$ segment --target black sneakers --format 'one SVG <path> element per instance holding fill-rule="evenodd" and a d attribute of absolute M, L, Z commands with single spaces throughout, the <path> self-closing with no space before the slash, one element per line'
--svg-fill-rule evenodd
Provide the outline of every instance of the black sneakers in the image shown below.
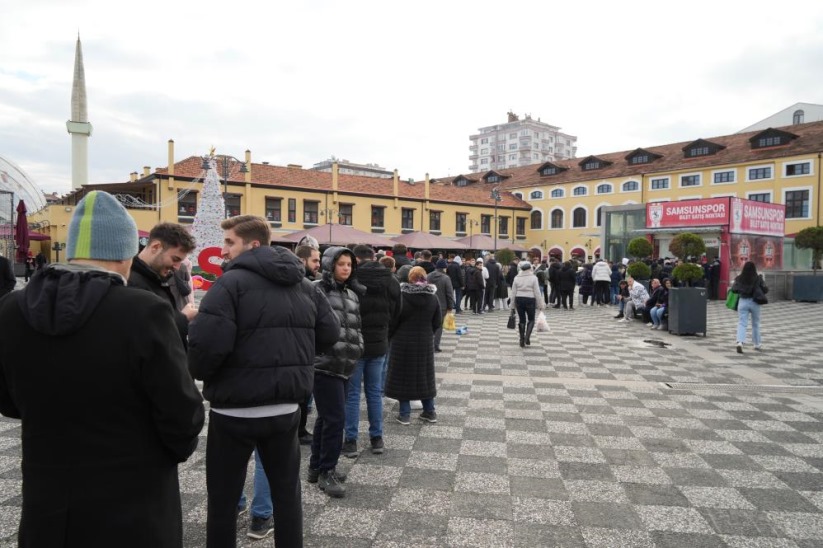
<path fill-rule="evenodd" d="M 272 534 L 274 530 L 273 521 L 273 516 L 269 516 L 268 518 L 263 518 L 252 516 L 251 523 L 249 526 L 247 534 L 248 537 L 257 540 L 265 538 Z"/>
<path fill-rule="evenodd" d="M 311 445 L 311 444 L 313 440 L 313 435 L 310 433 L 306 431 L 302 432 L 304 433 L 300 433 L 298 437 L 300 445 Z"/>
<path fill-rule="evenodd" d="M 431 423 L 437 423 L 437 415 L 435 411 L 424 411 L 419 415 L 419 419 Z"/>
<path fill-rule="evenodd" d="M 336 473 L 335 468 L 321 473 L 320 474 L 318 483 L 318 487 L 328 495 L 335 498 L 341 498 L 345 496 L 346 490 L 342 481 Z"/>
<path fill-rule="evenodd" d="M 307 481 L 310 483 L 317 483 L 321 474 L 320 470 L 309 467 L 307 474 Z M 341 482 L 345 482 L 347 478 L 347 474 L 343 472 L 337 472 L 337 477 Z"/>
<path fill-rule="evenodd" d="M 410 420 L 409 415 L 398 414 L 396 417 L 397 422 L 398 422 L 403 425 L 410 425 Z"/>
<path fill-rule="evenodd" d="M 371 438 L 371 450 L 373 454 L 382 454 L 384 451 L 384 443 L 382 437 L 377 437 Z"/>
<path fill-rule="evenodd" d="M 342 453 L 345 457 L 350 458 L 356 458 L 359 454 L 357 447 L 357 440 L 345 440 L 342 449 Z"/>

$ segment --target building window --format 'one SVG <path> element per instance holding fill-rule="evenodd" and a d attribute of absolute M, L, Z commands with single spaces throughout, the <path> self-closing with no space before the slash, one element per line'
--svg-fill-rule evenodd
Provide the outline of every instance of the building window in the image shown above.
<path fill-rule="evenodd" d="M 430 211 L 430 222 L 429 231 L 441 231 L 441 211 Z"/>
<path fill-rule="evenodd" d="M 351 226 L 353 222 L 353 204 L 341 204 L 339 214 L 338 220 L 339 224 Z"/>
<path fill-rule="evenodd" d="M 510 218 L 503 216 L 499 217 L 498 236 L 503 235 L 508 235 L 509 231 L 508 222 Z"/>
<path fill-rule="evenodd" d="M 466 233 L 467 213 L 456 213 L 455 224 L 457 234 L 458 233 Z"/>
<path fill-rule="evenodd" d="M 488 164 L 488 158 L 482 158 L 480 161 L 481 164 Z"/>
<path fill-rule="evenodd" d="M 376 228 L 384 228 L 384 222 L 385 208 L 381 206 L 371 206 L 371 227 Z"/>
<path fill-rule="evenodd" d="M 772 166 L 760 166 L 758 167 L 749 168 L 747 172 L 748 174 L 748 181 L 771 179 L 772 177 Z"/>
<path fill-rule="evenodd" d="M 543 168 L 540 172 L 541 177 L 542 176 L 549 176 L 554 175 L 557 173 L 557 169 L 552 166 L 548 166 Z"/>
<path fill-rule="evenodd" d="M 631 164 L 644 164 L 649 163 L 649 158 L 648 154 L 640 154 L 633 156 L 630 161 Z"/>
<path fill-rule="evenodd" d="M 515 192 L 514 194 L 513 192 L 513 196 L 517 197 L 517 198 L 522 200 L 523 198 L 523 194 L 519 192 Z"/>
<path fill-rule="evenodd" d="M 689 157 L 705 156 L 710 154 L 710 150 L 708 146 L 699 146 L 690 148 L 688 153 Z"/>
<path fill-rule="evenodd" d="M 587 214 L 586 210 L 582 207 L 579 207 L 573 210 L 573 215 L 572 226 L 575 228 L 581 228 L 586 226 L 587 218 L 586 220 Z"/>
<path fill-rule="evenodd" d="M 241 213 L 241 199 L 240 195 L 232 194 L 228 194 L 225 201 L 226 213 L 227 217 L 239 216 Z"/>
<path fill-rule="evenodd" d="M 543 192 L 538 190 L 536 191 L 532 191 L 529 196 L 529 199 L 534 200 L 544 199 L 543 198 Z"/>
<path fill-rule="evenodd" d="M 713 175 L 713 183 L 716 184 L 730 183 L 734 183 L 736 178 L 734 169 L 725 171 L 715 172 Z"/>
<path fill-rule="evenodd" d="M 700 174 L 692 174 L 690 175 L 682 175 L 680 178 L 680 186 L 683 187 L 700 186 L 701 182 L 700 181 Z"/>
<path fill-rule="evenodd" d="M 784 201 L 785 205 L 785 218 L 809 218 L 809 190 L 792 190 L 790 191 L 785 191 L 785 197 Z"/>
<path fill-rule="evenodd" d="M 552 190 L 551 195 L 552 198 L 563 198 L 564 196 L 564 190 L 561 188 L 556 189 Z"/>
<path fill-rule="evenodd" d="M 487 183 L 496 183 L 500 181 L 500 176 L 496 174 L 492 174 L 494 175 L 489 175 L 486 180 Z"/>
<path fill-rule="evenodd" d="M 282 213 L 281 208 L 282 198 L 271 198 L 267 197 L 265 201 L 266 219 L 271 222 L 281 222 L 282 218 Z"/>
<path fill-rule="evenodd" d="M 517 217 L 516 222 L 516 236 L 525 236 L 526 232 L 526 217 Z"/>
<path fill-rule="evenodd" d="M 517 150 L 517 143 L 510 143 L 509 146 L 509 150 Z"/>
<path fill-rule="evenodd" d="M 457 180 L 455 184 L 459 187 L 465 187 L 467 184 L 467 180 L 463 178 Z"/>
<path fill-rule="evenodd" d="M 482 144 L 487 144 L 488 142 L 488 138 L 482 138 L 480 142 Z"/>
<path fill-rule="evenodd" d="M 573 195 L 576 196 L 583 196 L 587 195 L 587 188 L 583 186 L 578 186 L 573 189 Z"/>
<path fill-rule="evenodd" d="M 514 133 L 510 133 L 509 136 L 510 139 L 515 139 L 517 138 L 517 134 L 515 131 Z"/>
<path fill-rule="evenodd" d="M 413 230 L 414 226 L 414 214 L 415 210 L 410 208 L 402 208 L 401 215 L 401 228 L 408 230 Z"/>
<path fill-rule="evenodd" d="M 564 221 L 564 212 L 560 209 L 556 209 L 551 212 L 551 229 L 562 229 Z"/>
<path fill-rule="evenodd" d="M 296 223 L 296 199 L 290 198 L 288 201 L 288 222 L 292 223 Z"/>
<path fill-rule="evenodd" d="M 762 148 L 766 147 L 782 145 L 783 143 L 783 136 L 779 135 L 774 136 L 762 137 L 758 139 L 758 144 L 757 148 Z"/>
<path fill-rule="evenodd" d="M 801 163 L 794 163 L 785 165 L 785 176 L 789 177 L 807 175 L 811 174 L 811 162 L 803 162 Z"/>
<path fill-rule="evenodd" d="M 771 192 L 766 192 L 764 193 L 753 193 L 748 195 L 747 197 L 749 200 L 767 203 L 771 202 Z"/>
<path fill-rule="evenodd" d="M 516 160 L 517 159 L 517 155 L 515 154 L 510 154 L 509 156 L 509 160 L 512 161 Z"/>
<path fill-rule="evenodd" d="M 602 166 L 601 165 L 600 161 L 596 160 L 592 160 L 587 162 L 583 165 L 583 170 L 585 171 L 590 170 L 594 170 L 598 169 Z"/>
<path fill-rule="evenodd" d="M 304 224 L 318 224 L 318 218 L 319 202 L 313 201 L 308 201 L 304 200 Z"/>
<path fill-rule="evenodd" d="M 804 123 L 804 111 L 802 110 L 798 110 L 793 113 L 793 120 L 792 124 L 800 124 Z"/>
<path fill-rule="evenodd" d="M 610 184 L 601 184 L 597 186 L 596 190 L 597 194 L 610 194 L 612 191 L 612 185 Z"/>
<path fill-rule="evenodd" d="M 492 215 L 481 215 L 480 232 L 484 234 L 491 234 L 491 223 Z"/>
<path fill-rule="evenodd" d="M 670 181 L 668 177 L 663 178 L 659 178 L 651 179 L 651 189 L 654 190 L 668 189 Z"/>
<path fill-rule="evenodd" d="M 622 191 L 625 192 L 631 192 L 639 190 L 639 183 L 636 181 L 627 181 L 622 184 Z"/>
<path fill-rule="evenodd" d="M 538 230 L 542 229 L 542 212 L 538 211 L 533 211 L 530 215 L 530 228 L 533 230 Z"/>
<path fill-rule="evenodd" d="M 197 194 L 194 192 L 188 192 L 186 195 L 179 199 L 178 203 L 179 209 L 178 216 L 185 216 L 194 217 L 197 213 L 197 205 L 196 198 Z"/>

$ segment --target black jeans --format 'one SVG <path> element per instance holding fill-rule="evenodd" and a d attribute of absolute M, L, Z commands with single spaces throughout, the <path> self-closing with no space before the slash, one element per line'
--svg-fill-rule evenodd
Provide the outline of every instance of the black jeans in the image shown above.
<path fill-rule="evenodd" d="M 610 304 L 611 297 L 610 296 L 610 281 L 595 281 L 595 302 L 598 304 Z"/>
<path fill-rule="evenodd" d="M 472 289 L 467 291 L 470 302 L 470 305 L 472 312 L 477 313 L 482 310 L 483 302 L 483 289 Z"/>
<path fill-rule="evenodd" d="M 524 297 L 516 297 L 515 302 L 519 320 L 519 324 L 525 326 L 527 322 L 532 324 L 535 320 L 535 315 L 536 301 L 534 298 Z"/>
<path fill-rule="evenodd" d="M 573 303 L 574 290 L 566 290 L 560 289 L 560 299 L 562 303 L 563 308 L 565 309 L 569 308 L 572 309 L 574 308 Z"/>
<path fill-rule="evenodd" d="M 342 450 L 345 421 L 346 391 L 348 384 L 347 380 L 340 377 L 315 372 L 314 391 L 314 398 L 317 410 L 317 417 L 315 421 L 309 466 L 320 471 L 327 471 L 335 468 Z"/>
<path fill-rule="evenodd" d="M 209 417 L 206 457 L 206 477 L 208 497 L 207 524 L 207 546 L 211 548 L 236 547 L 237 503 L 243 490 L 249 458 L 256 447 L 268 479 L 274 506 L 275 540 L 276 545 L 301 547 L 303 543 L 301 486 L 299 477 L 300 453 L 297 435 L 299 419 L 299 412 L 271 417 L 253 418 L 241 418 L 222 415 L 211 410 Z"/>

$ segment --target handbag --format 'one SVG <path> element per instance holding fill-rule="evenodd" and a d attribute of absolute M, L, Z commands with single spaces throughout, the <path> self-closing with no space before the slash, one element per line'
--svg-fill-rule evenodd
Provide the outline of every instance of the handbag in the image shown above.
<path fill-rule="evenodd" d="M 537 332 L 549 332 L 549 327 L 545 313 L 542 311 L 540 311 L 536 319 L 536 323 L 535 327 Z"/>
<path fill-rule="evenodd" d="M 755 285 L 753 293 L 753 301 L 759 305 L 768 304 L 768 300 L 759 283 Z"/>
<path fill-rule="evenodd" d="M 730 290 L 727 295 L 726 303 L 726 307 L 731 310 L 738 310 L 739 294 L 736 292 Z"/>
<path fill-rule="evenodd" d="M 514 324 L 516 323 L 515 318 L 515 313 L 516 313 L 515 309 L 512 309 L 507 323 L 507 328 L 510 329 L 515 329 L 516 325 Z"/>
<path fill-rule="evenodd" d="M 450 312 L 445 315 L 443 323 L 443 331 L 456 331 L 456 320 L 455 316 L 453 312 Z"/>

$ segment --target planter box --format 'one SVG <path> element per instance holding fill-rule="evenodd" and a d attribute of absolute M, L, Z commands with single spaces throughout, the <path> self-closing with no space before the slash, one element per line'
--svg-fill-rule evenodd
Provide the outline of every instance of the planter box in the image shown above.
<path fill-rule="evenodd" d="M 707 315 L 707 292 L 706 288 L 684 287 L 682 288 L 672 288 L 669 294 L 668 331 L 673 334 L 680 335 L 701 333 L 706 337 Z"/>
<path fill-rule="evenodd" d="M 823 275 L 816 276 L 812 275 L 810 276 L 795 276 L 793 279 L 793 284 L 792 299 L 796 301 L 802 301 L 817 302 L 823 300 Z"/>

